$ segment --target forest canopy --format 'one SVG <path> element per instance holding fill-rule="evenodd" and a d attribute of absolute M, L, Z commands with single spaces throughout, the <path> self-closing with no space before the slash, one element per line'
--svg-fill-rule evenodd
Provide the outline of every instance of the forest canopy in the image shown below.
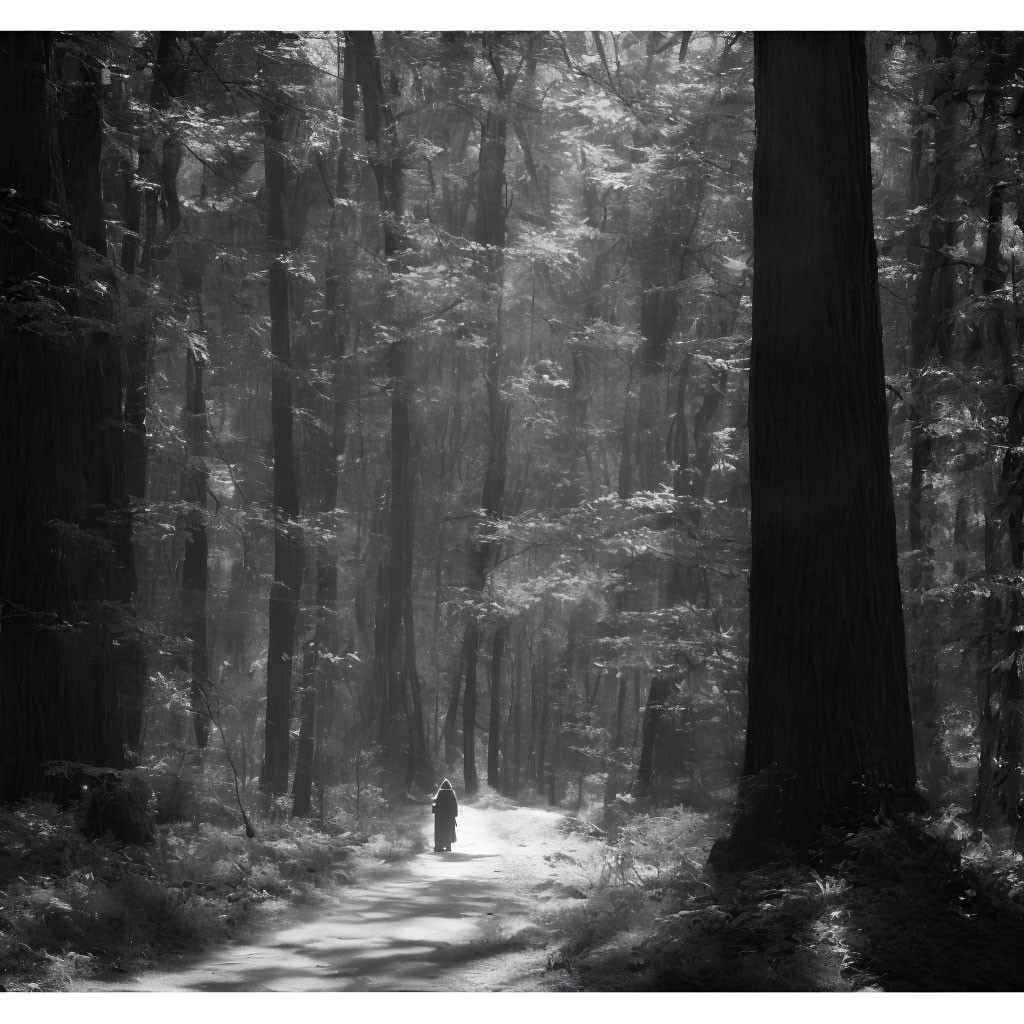
<path fill-rule="evenodd" d="M 754 38 L 741 32 L 268 31 L 9 33 L 4 38 L 0 798 L 20 798 L 45 787 L 57 763 L 219 777 L 248 830 L 257 787 L 262 808 L 321 817 L 335 792 L 365 770 L 385 789 L 426 788 L 457 774 L 467 794 L 485 785 L 507 796 L 581 809 L 595 786 L 610 822 L 657 803 L 727 813 L 741 778 L 776 766 L 780 747 L 749 752 L 766 716 L 748 704 L 748 655 L 789 642 L 795 603 L 849 591 L 851 573 L 821 568 L 797 599 L 782 578 L 795 563 L 788 541 L 771 555 L 758 534 L 758 497 L 774 486 L 877 495 L 875 523 L 856 541 L 831 517 L 846 564 L 865 568 L 865 594 L 887 578 L 862 640 L 844 634 L 867 604 L 801 620 L 808 695 L 844 652 L 843 698 L 874 708 L 849 735 L 892 719 L 899 754 L 864 783 L 912 790 L 1011 842 L 1020 821 L 1022 36 L 1013 32 L 885 32 L 868 35 L 819 110 L 798 90 L 777 117 L 767 98 L 778 95 L 792 57 L 766 43 L 756 78 Z M 849 368 L 871 351 L 872 373 L 848 395 L 834 390 L 853 313 L 833 296 L 810 330 L 806 359 L 766 377 L 767 429 L 821 441 L 815 451 L 795 445 L 790 464 L 751 448 L 759 316 L 754 257 L 763 247 L 786 336 L 817 284 L 781 300 L 788 261 L 820 279 L 854 263 L 864 304 Z M 793 212 L 771 224 L 786 188 L 771 176 L 769 143 L 851 130 L 848 157 L 812 147 L 803 169 L 822 189 L 787 196 Z M 862 221 L 847 245 L 840 177 Z M 843 746 L 844 723 L 830 737 L 808 725 L 809 744 Z M 750 662 L 753 700 L 768 661 Z"/>

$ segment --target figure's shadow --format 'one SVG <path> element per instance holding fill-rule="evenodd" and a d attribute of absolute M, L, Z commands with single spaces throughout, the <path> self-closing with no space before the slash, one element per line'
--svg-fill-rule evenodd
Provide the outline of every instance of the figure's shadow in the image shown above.
<path fill-rule="evenodd" d="M 482 859 L 493 859 L 500 856 L 497 854 L 473 854 L 454 851 L 434 851 L 428 855 L 448 861 L 464 862 Z"/>

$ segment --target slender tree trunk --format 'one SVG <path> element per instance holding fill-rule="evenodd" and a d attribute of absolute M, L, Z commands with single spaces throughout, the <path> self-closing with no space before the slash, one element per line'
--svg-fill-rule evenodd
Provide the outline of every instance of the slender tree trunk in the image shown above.
<path fill-rule="evenodd" d="M 611 758 L 608 766 L 604 802 L 606 807 L 614 803 L 622 775 L 622 763 L 625 752 L 623 748 L 624 740 L 624 720 L 627 691 L 627 677 L 625 671 L 620 669 L 617 675 L 616 701 L 611 738 Z"/>
<path fill-rule="evenodd" d="M 267 794 L 282 795 L 288 791 L 291 679 L 297 620 L 303 580 L 304 551 L 293 437 L 292 373 L 287 264 L 289 236 L 285 218 L 288 169 L 283 150 L 286 128 L 285 108 L 277 98 L 270 96 L 261 109 L 264 131 L 264 153 L 266 184 L 270 208 L 266 239 L 272 258 L 269 274 L 270 344 L 272 366 L 271 417 L 273 454 L 274 578 L 270 593 L 265 736 L 265 765 L 260 788 Z"/>
<path fill-rule="evenodd" d="M 409 741 L 407 784 L 429 788 L 433 781 L 433 768 L 426 741 L 421 685 L 417 668 L 413 605 L 413 551 L 415 526 L 416 498 L 414 486 L 415 472 L 410 470 L 408 474 L 409 490 L 405 496 L 406 514 L 404 518 L 405 534 L 404 543 L 406 554 L 403 564 L 402 590 L 404 637 L 404 659 L 403 672 L 412 703 L 411 717 L 407 709 Z"/>
<path fill-rule="evenodd" d="M 640 331 L 642 339 L 636 355 L 639 380 L 635 443 L 637 483 L 641 490 L 655 489 L 660 485 L 659 457 L 662 417 L 660 395 L 668 342 L 676 323 L 678 312 L 676 295 L 671 286 L 663 283 L 659 274 L 649 267 L 644 273 L 640 303 Z"/>
<path fill-rule="evenodd" d="M 522 700 L 523 674 L 522 643 L 520 639 L 515 660 L 515 676 L 512 715 L 512 764 L 509 795 L 517 800 L 521 790 L 522 742 Z"/>
<path fill-rule="evenodd" d="M 549 701 L 548 659 L 544 657 L 541 668 L 542 686 L 538 695 L 539 711 L 537 718 L 538 723 L 536 731 L 538 738 L 536 749 L 535 770 L 535 790 L 538 795 L 543 795 L 545 790 L 544 782 L 550 714 Z"/>
<path fill-rule="evenodd" d="M 503 626 L 499 623 L 496 627 L 492 641 L 490 681 L 490 699 L 488 745 L 487 780 L 488 786 L 500 791 L 499 745 L 500 741 L 501 671 L 505 639 Z"/>
<path fill-rule="evenodd" d="M 503 357 L 502 293 L 503 283 L 503 251 L 505 244 L 505 164 L 507 125 L 506 107 L 511 88 L 499 61 L 492 53 L 491 58 L 497 82 L 496 106 L 488 110 L 481 129 L 476 241 L 488 249 L 481 255 L 478 275 L 487 300 L 496 302 L 495 316 L 488 343 L 485 383 L 487 401 L 488 449 L 481 506 L 488 516 L 495 520 L 503 515 L 511 405 L 501 392 Z M 464 645 L 466 668 L 463 724 L 464 786 L 469 795 L 479 788 L 475 760 L 475 727 L 477 663 L 480 627 L 475 613 L 470 611 L 465 630 Z M 470 544 L 470 570 L 469 591 L 478 597 L 484 592 L 497 546 L 488 536 L 490 528 L 484 525 Z"/>
<path fill-rule="evenodd" d="M 559 776 L 561 765 L 562 727 L 562 718 L 560 710 L 551 716 L 553 729 L 549 770 L 547 777 L 547 797 L 549 806 L 556 807 L 560 805 L 559 782 Z"/>
<path fill-rule="evenodd" d="M 932 589 L 934 574 L 932 539 L 937 511 L 933 496 L 932 389 L 927 365 L 936 355 L 947 366 L 950 360 L 952 324 L 950 314 L 954 299 L 955 269 L 942 253 L 943 246 L 955 244 L 956 221 L 948 211 L 955 172 L 955 146 L 959 104 L 952 97 L 952 78 L 947 66 L 952 54 L 952 33 L 932 33 L 936 60 L 928 103 L 941 105 L 941 117 L 936 123 L 933 151 L 933 172 L 929 204 L 933 212 L 923 247 L 919 227 L 912 229 L 910 255 L 919 268 L 911 326 L 910 360 L 912 405 L 910 440 L 912 469 L 908 505 L 908 528 L 910 548 L 915 554 L 909 581 L 908 628 L 913 653 L 908 668 L 917 751 L 924 767 L 924 781 L 930 802 L 937 807 L 942 797 L 942 778 L 948 771 L 948 763 L 942 751 L 938 721 L 938 668 L 934 630 L 935 608 L 926 606 L 926 593 Z M 921 151 L 913 153 L 910 207 L 915 209 L 923 189 L 920 180 Z"/>
<path fill-rule="evenodd" d="M 449 769 L 453 766 L 458 745 L 457 741 L 458 715 L 460 705 L 463 675 L 463 666 L 465 662 L 465 639 L 460 649 L 458 663 L 452 676 L 451 689 L 446 714 L 444 728 L 445 762 Z"/>
<path fill-rule="evenodd" d="M 464 637 L 464 647 L 466 663 L 465 688 L 463 700 L 463 734 L 464 786 L 467 794 L 477 793 L 479 784 L 475 761 L 475 735 L 477 692 L 477 661 L 480 633 L 480 627 L 475 615 L 471 611 Z"/>
<path fill-rule="evenodd" d="M 983 265 L 979 274 L 982 296 L 992 302 L 979 328 L 980 337 L 987 339 L 1000 364 L 1004 426 L 994 450 L 998 457 L 998 480 L 990 479 L 986 496 L 985 569 L 990 579 L 997 577 L 1001 568 L 999 551 L 1004 529 L 1008 540 L 1012 578 L 1019 579 L 1024 564 L 1024 501 L 1021 496 L 1022 460 L 1019 449 L 1024 435 L 1024 404 L 1016 377 L 1015 361 L 1002 303 L 990 298 L 1005 284 L 1007 276 L 1001 253 L 1005 160 L 1000 150 L 999 115 L 1003 92 L 1012 69 L 1005 55 L 1008 49 L 1002 33 L 979 33 L 979 44 L 987 50 L 986 90 L 979 127 L 979 148 L 989 168 L 986 244 Z M 1003 659 L 996 663 L 994 653 L 1003 603 L 994 591 L 985 600 L 982 630 L 984 655 L 980 665 L 979 771 L 972 809 L 972 819 L 986 828 L 1000 816 L 1016 826 L 1015 846 L 1021 848 L 1023 820 L 1019 810 L 1021 764 L 1024 759 L 1024 698 L 1020 668 L 1021 628 L 1024 623 L 1024 600 L 1018 583 L 1009 585 L 1006 604 L 1009 612 L 1002 644 Z"/>
<path fill-rule="evenodd" d="M 196 745 L 201 749 L 206 748 L 209 737 L 209 674 L 206 612 L 208 581 L 208 543 L 206 522 L 209 475 L 205 458 L 205 445 L 208 423 L 203 387 L 203 369 L 208 357 L 191 339 L 186 350 L 186 380 L 184 413 L 186 444 L 186 464 L 180 492 L 189 509 L 183 515 L 184 549 L 180 603 L 180 613 L 184 635 L 189 639 L 190 711 Z M 191 331 L 202 336 L 200 278 L 186 285 L 192 313 Z"/>
<path fill-rule="evenodd" d="M 622 440 L 618 477 L 617 493 L 620 498 L 624 500 L 630 497 L 633 491 L 633 457 L 635 410 L 636 398 L 627 393 L 624 404 Z"/>
<path fill-rule="evenodd" d="M 662 676 L 655 676 L 651 681 L 643 724 L 641 752 L 633 794 L 640 799 L 648 799 L 652 796 L 653 782 L 655 774 L 655 761 L 656 743 L 660 726 L 665 714 L 665 704 L 675 692 L 675 686 L 672 680 Z"/>
<path fill-rule="evenodd" d="M 384 258 L 392 258 L 406 246 L 400 223 L 403 211 L 403 187 L 401 158 L 399 154 L 397 124 L 386 93 L 381 73 L 380 59 L 372 31 L 346 32 L 356 58 L 356 72 L 363 99 L 365 137 L 368 145 L 370 162 L 376 183 L 382 218 Z"/>

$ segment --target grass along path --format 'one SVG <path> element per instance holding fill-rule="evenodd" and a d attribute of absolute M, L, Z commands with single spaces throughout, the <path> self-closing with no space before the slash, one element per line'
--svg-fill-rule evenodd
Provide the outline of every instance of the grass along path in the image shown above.
<path fill-rule="evenodd" d="M 457 842 L 451 853 L 433 853 L 430 806 L 415 806 L 399 813 L 410 829 L 422 828 L 425 850 L 400 863 L 386 864 L 366 856 L 360 861 L 354 885 L 339 887 L 315 906 L 285 912 L 271 931 L 199 954 L 169 958 L 161 965 L 136 976 L 89 980 L 82 991 L 398 991 L 405 990 L 474 991 L 553 989 L 556 980 L 545 973 L 548 916 L 582 898 L 601 869 L 603 844 L 559 829 L 562 814 L 542 808 L 489 806 L 484 802 L 460 805 Z"/>

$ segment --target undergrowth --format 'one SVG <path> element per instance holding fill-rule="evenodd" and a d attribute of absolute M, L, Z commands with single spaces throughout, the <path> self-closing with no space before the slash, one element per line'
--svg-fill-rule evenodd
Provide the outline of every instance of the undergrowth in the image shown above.
<path fill-rule="evenodd" d="M 632 950 L 655 931 L 665 915 L 666 900 L 671 904 L 673 887 L 680 876 L 698 877 L 716 832 L 712 817 L 679 806 L 648 814 L 637 814 L 617 822 L 607 837 L 599 873 L 592 881 L 586 901 L 552 913 L 547 923 L 560 938 L 560 949 L 550 958 L 553 966 L 575 965 L 596 958 L 629 964 L 633 959 Z M 593 825 L 585 819 L 568 815 L 561 823 L 562 830 L 593 835 Z"/>
<path fill-rule="evenodd" d="M 934 821 L 910 815 L 875 827 L 825 830 L 811 864 L 791 859 L 734 876 L 717 878 L 696 857 L 665 850 L 659 871 L 611 872 L 585 903 L 564 912 L 556 922 L 563 944 L 550 965 L 565 969 L 562 987 L 594 990 L 787 991 L 846 991 L 870 989 L 890 991 L 1011 990 L 1024 986 L 1024 863 L 1018 855 L 995 850 L 988 840 L 972 842 L 967 830 L 950 817 Z M 632 827 L 634 836 L 650 830 L 651 822 L 639 815 Z M 618 846 L 629 848 L 629 828 Z"/>
<path fill-rule="evenodd" d="M 152 845 L 127 845 L 105 835 L 86 835 L 83 813 L 40 799 L 0 807 L 0 985 L 3 989 L 67 990 L 83 977 L 136 968 L 167 952 L 197 950 L 259 925 L 263 906 L 308 899 L 324 886 L 347 882 L 353 869 L 352 854 L 360 847 L 377 860 L 394 861 L 418 852 L 420 836 L 408 836 L 387 819 L 384 804 L 356 817 L 348 808 L 345 792 L 332 793 L 332 812 L 320 823 L 289 818 L 283 805 L 255 815 L 257 838 L 247 838 L 216 792 L 217 783 L 200 779 L 189 799 L 190 820 L 158 825 Z"/>

